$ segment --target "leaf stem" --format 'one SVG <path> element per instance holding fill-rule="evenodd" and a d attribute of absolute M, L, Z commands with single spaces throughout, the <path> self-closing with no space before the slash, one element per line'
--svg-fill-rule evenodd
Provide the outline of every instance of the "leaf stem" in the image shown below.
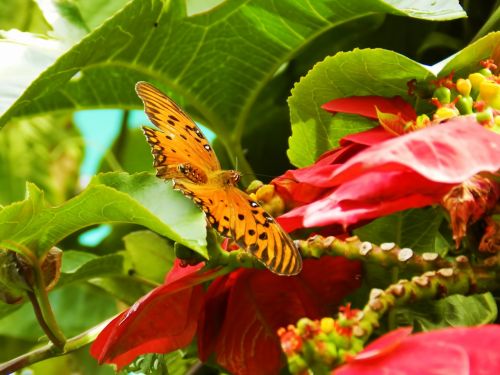
<path fill-rule="evenodd" d="M 61 349 L 65 346 L 66 339 L 58 325 L 50 304 L 46 287 L 42 272 L 38 262 L 33 267 L 35 282 L 33 286 L 33 291 L 34 295 L 30 296 L 30 299 L 34 308 L 36 316 L 41 326 L 49 338 L 55 346 Z M 36 304 L 33 304 L 35 300 Z"/>
<path fill-rule="evenodd" d="M 79 335 L 69 339 L 66 343 L 63 349 L 56 347 L 52 342 L 40 348 L 34 350 L 4 363 L 0 364 L 0 375 L 9 374 L 22 368 L 49 358 L 55 357 L 67 354 L 76 350 L 94 341 L 97 336 L 113 317 L 90 329 Z"/>

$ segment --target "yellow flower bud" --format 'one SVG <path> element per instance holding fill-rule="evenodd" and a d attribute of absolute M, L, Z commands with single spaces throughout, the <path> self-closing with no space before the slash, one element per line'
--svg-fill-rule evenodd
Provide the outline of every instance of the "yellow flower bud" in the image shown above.
<path fill-rule="evenodd" d="M 442 107 L 437 109 L 434 115 L 434 119 L 440 120 L 452 118 L 457 116 L 461 113 L 455 108 L 446 107 Z"/>
<path fill-rule="evenodd" d="M 473 89 L 478 91 L 482 82 L 487 78 L 483 75 L 479 73 L 471 73 L 468 78 L 470 81 Z"/>
<path fill-rule="evenodd" d="M 499 116 L 495 116 L 494 118 L 494 122 L 497 127 L 500 127 L 500 114 Z"/>
<path fill-rule="evenodd" d="M 482 99 L 486 104 L 490 106 L 494 109 L 500 109 L 500 86 L 498 83 L 488 80 L 484 80 L 480 86 L 480 95 Z"/>
<path fill-rule="evenodd" d="M 259 201 L 267 202 L 268 201 L 274 196 L 274 192 L 275 190 L 274 185 L 267 184 L 265 185 L 260 186 L 256 192 L 256 196 Z"/>
<path fill-rule="evenodd" d="M 332 332 L 334 328 L 334 319 L 332 318 L 327 317 L 321 319 L 320 324 L 321 331 L 328 333 Z"/>
<path fill-rule="evenodd" d="M 469 96 L 472 88 L 472 84 L 470 80 L 469 79 L 465 79 L 459 78 L 456 83 L 457 91 L 462 95 L 465 97 Z"/>

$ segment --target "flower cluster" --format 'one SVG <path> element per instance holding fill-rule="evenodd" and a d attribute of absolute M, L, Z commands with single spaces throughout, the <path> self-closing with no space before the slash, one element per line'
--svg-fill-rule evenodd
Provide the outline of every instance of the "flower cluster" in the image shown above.
<path fill-rule="evenodd" d="M 354 357 L 363 347 L 363 341 L 354 335 L 353 332 L 356 328 L 361 311 L 356 309 L 351 309 L 348 304 L 346 307 L 341 307 L 337 319 L 326 317 L 319 320 L 312 320 L 305 318 L 300 319 L 296 326 L 290 325 L 286 328 L 279 328 L 278 333 L 283 351 L 287 357 L 290 372 L 293 374 L 301 374 L 306 372 L 311 368 L 321 368 L 325 371 L 344 363 L 350 358 Z"/>
<path fill-rule="evenodd" d="M 450 214 L 455 241 L 459 245 L 469 226 L 492 211 L 497 203 L 500 189 L 497 182 L 484 173 L 496 174 L 500 167 L 498 152 L 500 145 L 500 136 L 496 131 L 500 122 L 499 108 L 500 98 L 499 76 L 492 73 L 496 66 L 488 59 L 481 70 L 455 82 L 452 74 L 434 81 L 435 88 L 430 101 L 438 107 L 432 113 L 418 115 L 411 105 L 400 97 L 388 98 L 372 96 L 335 99 L 322 107 L 333 113 L 341 112 L 361 115 L 378 121 L 379 126 L 363 132 L 349 135 L 340 140 L 340 146 L 325 153 L 311 166 L 289 171 L 272 181 L 277 193 L 282 196 L 290 210 L 278 219 L 288 232 L 300 228 L 329 227 L 339 234 L 349 225 L 353 226 L 394 212 L 437 204 L 442 204 Z"/>

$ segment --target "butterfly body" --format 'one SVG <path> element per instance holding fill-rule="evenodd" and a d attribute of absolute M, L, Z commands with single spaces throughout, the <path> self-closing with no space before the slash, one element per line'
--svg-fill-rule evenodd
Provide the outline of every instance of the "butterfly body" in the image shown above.
<path fill-rule="evenodd" d="M 237 188 L 241 176 L 238 171 L 221 169 L 218 159 L 203 134 L 193 121 L 169 98 L 153 86 L 145 82 L 139 82 L 136 86 L 136 91 L 144 103 L 146 113 L 150 119 L 158 128 L 142 127 L 151 148 L 158 177 L 172 180 L 174 189 L 179 190 L 203 210 L 210 225 L 222 235 L 233 238 L 238 245 L 251 253 L 272 271 L 281 275 L 295 275 L 302 269 L 302 261 L 299 253 L 290 237 L 268 213 L 246 193 Z"/>

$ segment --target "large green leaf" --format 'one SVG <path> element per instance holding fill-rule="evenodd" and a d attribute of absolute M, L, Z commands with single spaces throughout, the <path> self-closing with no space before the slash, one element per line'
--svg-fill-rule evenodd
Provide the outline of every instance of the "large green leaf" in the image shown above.
<path fill-rule="evenodd" d="M 499 310 L 491 293 L 485 293 L 471 296 L 453 295 L 438 301 L 431 302 L 427 301 L 397 309 L 397 318 L 400 325 L 413 325 L 419 330 L 425 331 L 444 327 L 473 326 L 491 323 L 495 321 Z"/>
<path fill-rule="evenodd" d="M 396 213 L 385 217 L 379 218 L 353 232 L 360 237 L 362 241 L 369 241 L 376 244 L 380 244 L 386 242 L 394 242 L 401 248 L 410 248 L 418 253 L 439 251 L 444 257 L 447 249 L 436 249 L 436 240 L 443 217 L 442 213 L 438 208 L 432 207 L 418 209 L 408 210 Z"/>
<path fill-rule="evenodd" d="M 398 0 L 342 2 L 335 0 L 320 0 L 308 3 L 298 0 L 271 2 L 266 0 L 228 1 L 206 12 L 188 17 L 183 1 L 135 0 L 61 57 L 32 83 L 16 102 L 0 117 L 0 126 L 13 117 L 44 113 L 48 111 L 90 108 L 119 107 L 124 108 L 139 107 L 140 103 L 133 90 L 135 82 L 142 80 L 152 81 L 166 91 L 184 98 L 188 111 L 200 118 L 220 135 L 229 152 L 239 157 L 243 169 L 247 169 L 239 143 L 245 124 L 260 91 L 273 76 L 277 69 L 314 38 L 337 25 L 374 13 L 391 14 L 434 20 L 447 20 L 465 16 L 457 1 L 451 0 L 439 2 L 428 0 L 414 3 L 408 8 Z"/>
<path fill-rule="evenodd" d="M 303 167 L 314 163 L 321 154 L 338 145 L 338 140 L 343 136 L 350 133 L 364 130 L 375 125 L 358 116 L 354 117 L 338 115 L 334 116 L 321 109 L 321 105 L 331 100 L 342 97 L 374 95 L 389 97 L 399 95 L 409 100 L 407 83 L 414 79 L 421 82 L 454 72 L 458 76 L 465 76 L 470 72 L 478 69 L 478 63 L 483 59 L 489 57 L 500 40 L 500 32 L 492 33 L 467 47 L 450 59 L 430 67 L 426 67 L 406 57 L 391 51 L 379 49 L 366 49 L 336 54 L 315 65 L 313 69 L 295 86 L 289 99 L 290 114 L 292 125 L 292 137 L 290 137 L 288 155 L 290 160 L 296 167 Z"/>
<path fill-rule="evenodd" d="M 44 201 L 42 192 L 31 184 L 29 186 L 29 197 L 25 200 L 5 207 L 0 213 L 0 246 L 17 249 L 13 244 L 21 244 L 40 256 L 70 234 L 82 228 L 100 223 L 115 222 L 123 222 L 139 224 L 185 245 L 206 257 L 206 226 L 203 213 L 178 192 L 173 190 L 171 185 L 147 173 L 132 175 L 124 173 L 109 173 L 96 176 L 82 193 L 61 205 L 54 207 L 47 207 Z"/>

